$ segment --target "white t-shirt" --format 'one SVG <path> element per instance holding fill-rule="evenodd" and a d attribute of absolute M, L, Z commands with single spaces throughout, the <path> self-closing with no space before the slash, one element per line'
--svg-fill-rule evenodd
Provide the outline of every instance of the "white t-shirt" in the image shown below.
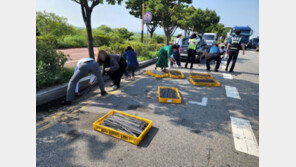
<path fill-rule="evenodd" d="M 182 44 L 182 38 L 180 37 L 181 38 L 176 38 L 175 37 L 174 44 L 178 44 L 181 48 Z"/>

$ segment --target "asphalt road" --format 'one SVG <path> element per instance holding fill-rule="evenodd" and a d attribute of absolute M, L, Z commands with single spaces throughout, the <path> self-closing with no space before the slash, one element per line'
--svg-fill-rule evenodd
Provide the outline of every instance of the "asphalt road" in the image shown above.
<path fill-rule="evenodd" d="M 174 79 L 168 78 L 156 79 L 143 73 L 144 69 L 138 72 L 137 80 L 124 82 L 120 90 L 111 92 L 106 98 L 101 98 L 97 87 L 92 91 L 77 100 L 73 106 L 59 108 L 49 112 L 37 111 L 36 142 L 37 166 L 102 166 L 106 167 L 125 166 L 145 166 L 172 167 L 176 166 L 213 167 L 252 167 L 259 166 L 259 157 L 249 152 L 259 153 L 255 146 L 259 144 L 259 53 L 254 51 L 247 51 L 245 56 L 240 54 L 234 71 L 231 75 L 232 79 L 223 78 L 225 71 L 220 67 L 220 72 L 211 72 L 215 79 L 221 83 L 221 87 L 201 87 L 193 86 L 189 81 L 189 69 L 180 69 L 185 75 L 186 79 Z M 93 130 L 92 123 L 112 109 L 118 110 L 152 120 L 154 125 L 139 146 L 118 139 Z M 182 104 L 174 104 L 158 103 L 157 94 L 157 86 L 169 86 L 178 88 L 182 97 Z M 227 97 L 226 86 L 236 88 L 240 98 Z M 246 125 L 241 129 L 242 124 L 236 125 L 230 117 L 249 121 L 251 132 Z M 205 65 L 195 64 L 192 72 L 205 72 Z M 207 102 L 202 104 L 193 104 L 188 101 L 202 102 L 203 98 L 207 98 Z M 243 138 L 237 133 L 242 129 Z M 145 68 L 152 69 L 154 65 Z M 254 135 L 254 141 L 249 140 Z M 243 148 L 247 144 L 247 150 Z"/>

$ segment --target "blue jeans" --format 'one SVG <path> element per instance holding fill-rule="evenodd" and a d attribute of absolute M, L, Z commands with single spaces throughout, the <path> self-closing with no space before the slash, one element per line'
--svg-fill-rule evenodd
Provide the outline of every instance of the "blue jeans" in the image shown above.
<path fill-rule="evenodd" d="M 175 59 L 178 66 L 182 65 L 180 63 L 180 55 L 179 51 L 174 51 L 173 54 L 174 59 Z M 171 61 L 170 63 L 172 67 L 173 63 L 173 62 Z"/>

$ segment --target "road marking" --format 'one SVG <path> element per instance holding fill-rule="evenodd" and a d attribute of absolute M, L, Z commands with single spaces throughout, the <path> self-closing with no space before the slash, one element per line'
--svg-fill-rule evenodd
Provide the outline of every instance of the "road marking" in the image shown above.
<path fill-rule="evenodd" d="M 59 119 L 55 119 L 50 122 L 44 126 L 41 127 L 37 129 L 36 133 L 38 134 L 39 133 L 49 128 L 54 125 L 59 121 L 64 120 L 68 118 L 73 114 L 77 113 L 79 111 L 86 109 L 88 105 L 91 105 L 89 104 L 84 106 L 83 106 L 76 110 L 75 110 L 70 113 L 58 118 Z"/>
<path fill-rule="evenodd" d="M 233 117 L 230 116 L 233 136 L 235 148 L 238 151 L 242 152 L 259 157 L 259 147 L 257 143 L 256 138 L 252 130 L 249 120 Z"/>
<path fill-rule="evenodd" d="M 237 99 L 241 99 L 236 87 L 227 86 L 226 84 L 225 88 L 227 97 L 236 98 Z"/>
<path fill-rule="evenodd" d="M 69 113 L 62 112 L 60 113 L 55 114 L 55 115 L 48 118 L 42 121 L 37 122 L 36 125 L 39 126 L 45 123 L 47 124 L 37 129 L 37 134 L 49 128 L 55 124 L 59 121 L 67 119 L 68 117 L 77 112 L 86 109 L 91 103 L 89 103 Z M 126 84 L 120 88 L 114 91 L 108 92 L 108 95 L 101 97 L 104 98 L 111 96 L 109 95 L 115 94 L 122 89 L 132 84 L 133 84 L 142 79 L 146 77 L 144 76 L 140 76 L 138 80 L 137 78 L 135 81 L 130 82 L 127 84 Z M 50 123 L 46 123 L 48 122 Z"/>
<path fill-rule="evenodd" d="M 232 75 L 227 73 L 223 73 L 223 77 L 226 79 L 233 79 Z"/>
<path fill-rule="evenodd" d="M 203 97 L 202 100 L 202 102 L 190 101 L 188 102 L 191 104 L 195 104 L 203 106 L 206 106 L 207 104 L 208 98 L 207 97 Z"/>

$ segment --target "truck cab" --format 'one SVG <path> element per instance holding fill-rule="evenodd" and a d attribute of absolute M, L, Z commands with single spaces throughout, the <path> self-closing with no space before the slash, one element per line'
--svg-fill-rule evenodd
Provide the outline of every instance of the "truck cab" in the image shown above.
<path fill-rule="evenodd" d="M 242 37 L 242 43 L 247 44 L 249 43 L 250 36 L 254 35 L 253 34 L 253 30 L 248 26 L 234 26 L 227 35 L 227 36 L 224 43 L 227 45 L 228 43 L 229 38 L 235 35 L 235 31 L 237 30 L 241 30 L 240 36 Z"/>
<path fill-rule="evenodd" d="M 216 42 L 217 36 L 217 34 L 215 33 L 204 33 L 203 36 L 203 38 L 209 48 L 210 45 L 211 47 L 214 42 Z"/>

